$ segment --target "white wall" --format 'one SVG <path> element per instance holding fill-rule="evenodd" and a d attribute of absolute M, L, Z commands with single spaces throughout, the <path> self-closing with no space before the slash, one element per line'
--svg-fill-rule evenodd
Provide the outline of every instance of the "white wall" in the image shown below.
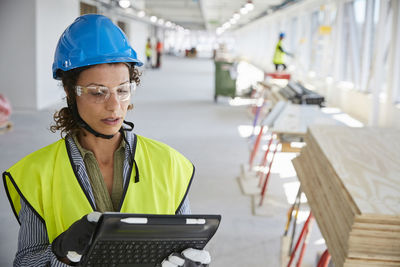
<path fill-rule="evenodd" d="M 0 0 L 0 35 L 2 40 L 0 52 L 0 79 L 1 83 L 0 92 L 6 96 L 10 101 L 14 110 L 27 109 L 42 109 L 47 108 L 61 101 L 65 94 L 57 81 L 52 78 L 52 66 L 55 49 L 59 38 L 67 26 L 71 24 L 80 14 L 80 0 Z M 131 43 L 137 53 L 140 60 L 145 61 L 144 50 L 149 28 L 148 24 L 126 18 L 120 18 L 115 13 L 112 19 L 123 21 L 127 23 Z"/>
<path fill-rule="evenodd" d="M 116 25 L 118 20 L 119 21 L 126 23 L 127 28 L 126 33 L 129 39 L 129 41 L 133 49 L 136 51 L 138 59 L 145 63 L 146 58 L 145 53 L 145 48 L 147 40 L 151 33 L 151 25 L 122 15 L 116 12 L 112 11 L 104 11 L 104 15 L 110 18 Z"/>
<path fill-rule="evenodd" d="M 36 0 L 36 52 L 37 58 L 36 62 L 37 76 L 37 97 L 36 106 L 39 110 L 50 106 L 60 101 L 65 94 L 62 89 L 58 84 L 59 82 L 53 79 L 52 74 L 52 67 L 55 49 L 59 38 L 67 26 L 71 24 L 80 13 L 78 0 Z"/>
<path fill-rule="evenodd" d="M 339 107 L 343 111 L 367 125 L 371 116 L 371 109 L 373 98 L 372 94 L 368 94 L 351 89 L 346 89 L 339 86 L 332 86 L 323 92 L 320 90 L 324 87 L 318 86 L 315 88 L 325 96 L 329 96 L 327 99 L 329 105 Z M 379 101 L 379 116 L 378 120 L 379 124 L 376 126 L 385 127 L 392 127 L 400 129 L 400 106 L 393 105 L 392 103 L 388 103 L 386 99 L 381 98 Z"/>
<path fill-rule="evenodd" d="M 10 99 L 11 104 L 14 109 L 35 109 L 37 96 L 35 88 L 36 86 L 36 67 L 35 63 L 36 59 L 35 10 L 35 1 L 29 0 L 0 0 L 0 34 L 1 38 L 0 61 L 0 79 L 1 83 L 0 92 Z"/>
<path fill-rule="evenodd" d="M 399 129 L 400 129 L 400 107 L 395 107 L 392 113 L 392 116 L 393 126 Z"/>
<path fill-rule="evenodd" d="M 129 25 L 129 36 L 131 45 L 137 53 L 138 59 L 145 63 L 146 59 L 145 52 L 145 48 L 148 36 L 149 38 L 150 36 L 149 29 L 150 25 L 139 22 L 132 21 Z"/>

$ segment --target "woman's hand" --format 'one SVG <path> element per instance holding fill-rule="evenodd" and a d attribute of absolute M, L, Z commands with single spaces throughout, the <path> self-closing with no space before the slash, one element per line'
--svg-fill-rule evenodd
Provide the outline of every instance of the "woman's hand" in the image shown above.
<path fill-rule="evenodd" d="M 172 253 L 169 257 L 162 262 L 162 267 L 206 267 L 210 264 L 211 260 L 211 258 L 209 252 L 204 250 L 200 250 L 189 248 L 184 250 L 181 254 L 176 253 Z"/>
<path fill-rule="evenodd" d="M 93 212 L 84 216 L 79 220 L 74 223 L 64 232 L 59 235 L 52 243 L 52 250 L 55 255 L 62 261 L 69 264 L 68 260 L 72 262 L 72 263 L 76 263 L 80 261 L 83 254 L 89 245 L 90 239 L 95 229 L 97 223 L 102 213 L 97 212 Z"/>

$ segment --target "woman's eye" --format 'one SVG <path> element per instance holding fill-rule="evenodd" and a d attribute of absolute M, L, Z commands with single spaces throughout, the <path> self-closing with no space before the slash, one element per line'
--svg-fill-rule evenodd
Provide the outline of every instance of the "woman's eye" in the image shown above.
<path fill-rule="evenodd" d="M 125 88 L 121 88 L 116 91 L 120 94 L 124 94 L 129 92 L 129 90 Z"/>
<path fill-rule="evenodd" d="M 118 88 L 117 89 L 117 93 L 120 94 L 125 94 L 129 93 L 130 89 L 129 91 L 129 86 L 125 85 L 123 86 L 122 86 Z"/>
<path fill-rule="evenodd" d="M 95 96 L 100 96 L 105 95 L 103 94 L 105 93 L 100 90 L 91 90 L 89 91 L 90 95 Z"/>
<path fill-rule="evenodd" d="M 90 94 L 94 96 L 98 96 L 101 95 L 101 92 L 97 92 L 99 91 L 95 92 L 91 92 Z"/>

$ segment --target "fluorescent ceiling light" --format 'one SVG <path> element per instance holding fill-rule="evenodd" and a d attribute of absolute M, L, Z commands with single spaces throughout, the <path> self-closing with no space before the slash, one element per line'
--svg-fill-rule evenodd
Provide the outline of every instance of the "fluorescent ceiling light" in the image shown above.
<path fill-rule="evenodd" d="M 128 8 L 131 4 L 132 3 L 128 0 L 119 0 L 119 2 L 118 2 L 120 6 L 120 7 L 124 8 Z"/>
<path fill-rule="evenodd" d="M 150 19 L 151 22 L 155 23 L 157 21 L 157 17 L 155 16 L 151 16 Z"/>
<path fill-rule="evenodd" d="M 245 4 L 245 8 L 249 11 L 253 10 L 254 8 L 254 4 L 251 2 L 249 2 Z"/>
<path fill-rule="evenodd" d="M 240 12 L 243 16 L 244 15 L 248 13 L 248 10 L 244 7 L 243 6 L 240 10 Z"/>
<path fill-rule="evenodd" d="M 225 30 L 231 27 L 231 24 L 229 22 L 225 22 L 227 23 L 224 23 L 222 27 L 224 28 L 222 29 L 226 29 Z"/>

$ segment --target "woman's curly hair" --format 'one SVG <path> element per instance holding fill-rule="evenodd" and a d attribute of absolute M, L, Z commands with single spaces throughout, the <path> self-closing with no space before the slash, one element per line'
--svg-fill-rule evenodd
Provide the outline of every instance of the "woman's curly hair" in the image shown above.
<path fill-rule="evenodd" d="M 74 134 L 79 132 L 80 128 L 73 113 L 71 109 L 76 108 L 76 96 L 75 87 L 80 76 L 81 72 L 94 66 L 86 66 L 84 67 L 77 68 L 67 71 L 61 71 L 60 69 L 58 74 L 61 78 L 63 87 L 67 94 L 66 98 L 67 106 L 54 113 L 53 118 L 56 123 L 50 126 L 50 130 L 54 133 L 58 130 L 62 131 L 60 134 L 62 138 L 68 134 Z M 130 82 L 134 82 L 138 85 L 140 84 L 140 80 L 141 72 L 133 65 L 129 65 L 129 70 Z M 132 110 L 132 104 L 127 108 Z M 107 63 L 110 64 L 119 64 L 117 63 Z"/>

